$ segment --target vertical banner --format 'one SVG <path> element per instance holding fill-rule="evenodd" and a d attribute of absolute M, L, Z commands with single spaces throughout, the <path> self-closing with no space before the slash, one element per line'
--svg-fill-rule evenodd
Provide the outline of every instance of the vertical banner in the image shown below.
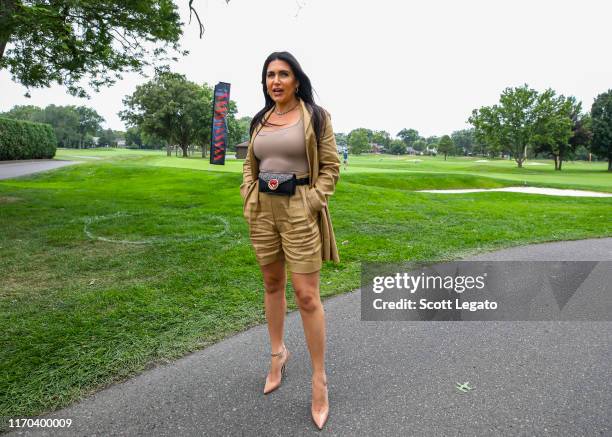
<path fill-rule="evenodd" d="M 230 89 L 230 83 L 220 82 L 214 88 L 211 143 L 210 156 L 210 164 L 224 165 L 225 155 L 227 144 L 227 140 L 226 117 L 229 109 Z"/>

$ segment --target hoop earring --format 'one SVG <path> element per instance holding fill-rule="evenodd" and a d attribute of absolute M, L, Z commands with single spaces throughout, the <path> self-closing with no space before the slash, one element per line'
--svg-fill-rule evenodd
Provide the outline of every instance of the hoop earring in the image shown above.
<path fill-rule="evenodd" d="M 299 86 L 297 87 L 296 88 L 295 94 L 298 94 L 299 90 Z"/>

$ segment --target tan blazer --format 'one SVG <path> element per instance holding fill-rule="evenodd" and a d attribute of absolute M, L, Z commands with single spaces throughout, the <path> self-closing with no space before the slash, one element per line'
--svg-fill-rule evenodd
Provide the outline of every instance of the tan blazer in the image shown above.
<path fill-rule="evenodd" d="M 322 240 L 322 261 L 328 261 L 339 262 L 339 257 L 330 215 L 327 204 L 329 196 L 333 195 L 339 176 L 340 160 L 337 152 L 337 148 L 330 115 L 326 110 L 327 118 L 326 126 L 318 147 L 310 113 L 309 113 L 303 100 L 299 98 L 304 124 L 306 147 L 306 153 L 308 161 L 310 183 L 307 198 L 311 208 L 319 217 L 318 223 Z M 248 203 L 258 204 L 258 185 L 259 161 L 254 155 L 252 145 L 255 137 L 262 127 L 261 123 L 255 129 L 250 139 L 246 158 L 243 165 L 243 182 L 240 187 L 240 192 L 243 199 L 245 208 Z M 264 120 L 273 109 L 273 108 L 264 115 Z"/>

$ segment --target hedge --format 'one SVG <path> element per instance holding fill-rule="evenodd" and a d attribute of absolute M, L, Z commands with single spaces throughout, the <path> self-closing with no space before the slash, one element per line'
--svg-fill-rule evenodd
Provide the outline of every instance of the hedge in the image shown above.
<path fill-rule="evenodd" d="M 52 128 L 49 124 L 37 123 L 0 117 L 0 160 L 41 159 L 45 158 L 49 159 L 55 156 L 57 145 L 57 140 Z"/>

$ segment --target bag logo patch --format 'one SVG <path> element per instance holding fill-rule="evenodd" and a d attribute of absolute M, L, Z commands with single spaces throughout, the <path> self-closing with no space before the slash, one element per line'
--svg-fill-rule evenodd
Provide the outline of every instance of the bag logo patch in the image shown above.
<path fill-rule="evenodd" d="M 278 179 L 273 178 L 269 180 L 267 184 L 269 189 L 272 190 L 276 190 L 278 187 L 279 183 Z"/>

